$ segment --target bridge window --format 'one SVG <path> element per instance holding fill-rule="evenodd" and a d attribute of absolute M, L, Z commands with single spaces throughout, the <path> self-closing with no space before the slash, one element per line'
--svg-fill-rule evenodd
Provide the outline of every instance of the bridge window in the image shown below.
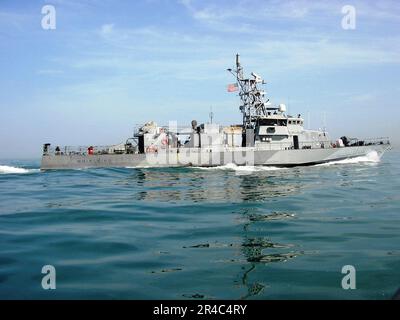
<path fill-rule="evenodd" d="M 287 126 L 287 120 L 285 119 L 260 119 L 258 123 L 261 126 Z"/>
<path fill-rule="evenodd" d="M 259 125 L 264 126 L 272 126 L 277 125 L 277 119 L 260 119 L 259 121 Z"/>

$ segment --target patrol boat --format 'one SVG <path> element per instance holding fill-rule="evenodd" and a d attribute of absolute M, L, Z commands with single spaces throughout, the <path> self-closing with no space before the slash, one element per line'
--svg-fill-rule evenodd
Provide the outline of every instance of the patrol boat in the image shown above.
<path fill-rule="evenodd" d="M 178 127 L 175 122 L 166 126 L 158 126 L 153 120 L 135 129 L 134 134 L 123 143 L 111 146 L 53 147 L 48 143 L 44 144 L 41 169 L 65 169 L 99 167 L 169 167 L 186 166 L 207 167 L 234 164 L 240 166 L 283 166 L 287 167 L 317 164 L 362 156 L 375 150 L 380 157 L 390 146 L 389 138 L 360 139 L 343 136 L 332 142 L 326 130 L 304 130 L 304 119 L 299 115 L 295 116 L 289 115 L 285 104 L 272 105 L 262 88 L 265 82 L 258 74 L 252 72 L 250 77 L 245 77 L 239 55 L 236 55 L 236 69 L 226 69 L 235 76 L 236 82 L 228 87 L 228 91 L 237 91 L 240 98 L 240 108 L 243 118 L 242 125 L 221 126 L 212 122 L 199 124 L 194 119 L 188 127 Z"/>

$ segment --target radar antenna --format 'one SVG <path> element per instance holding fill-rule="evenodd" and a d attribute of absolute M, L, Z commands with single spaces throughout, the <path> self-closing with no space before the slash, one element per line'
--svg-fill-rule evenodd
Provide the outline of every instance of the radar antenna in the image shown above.
<path fill-rule="evenodd" d="M 243 68 L 240 63 L 240 57 L 238 53 L 236 56 L 236 69 L 226 69 L 234 75 L 237 81 L 239 89 L 239 95 L 241 102 L 240 109 L 243 115 L 243 129 L 248 129 L 255 128 L 255 120 L 261 116 L 267 116 L 267 105 L 270 99 L 264 100 L 265 92 L 258 87 L 259 83 L 262 85 L 266 83 L 258 74 L 252 73 L 252 78 L 244 78 Z"/>

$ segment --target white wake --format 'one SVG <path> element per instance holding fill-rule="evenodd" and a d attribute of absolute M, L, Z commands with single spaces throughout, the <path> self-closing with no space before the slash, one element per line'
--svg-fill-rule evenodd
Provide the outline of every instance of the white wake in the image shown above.
<path fill-rule="evenodd" d="M 192 167 L 196 169 L 207 170 L 227 170 L 234 171 L 240 173 L 248 173 L 264 171 L 272 171 L 281 170 L 285 168 L 281 168 L 272 166 L 239 166 L 233 163 L 230 163 L 225 165 L 212 167 Z"/>
<path fill-rule="evenodd" d="M 222 166 L 208 167 L 192 167 L 194 168 L 204 170 L 230 170 L 240 174 L 240 173 L 244 174 L 249 173 L 264 171 L 272 171 L 288 169 L 284 167 L 264 166 L 240 166 L 230 163 Z M 348 164 L 360 164 L 364 163 L 375 164 L 380 162 L 380 157 L 376 151 L 372 151 L 364 156 L 362 156 L 335 161 L 332 161 L 325 163 L 314 165 L 317 166 L 326 166 Z"/>
<path fill-rule="evenodd" d="M 366 156 L 361 156 L 353 158 L 346 159 L 335 161 L 331 161 L 326 163 L 315 165 L 318 166 L 327 166 L 345 164 L 355 164 L 370 163 L 375 164 L 380 162 L 380 158 L 379 154 L 375 151 L 372 151 L 365 155 Z"/>
<path fill-rule="evenodd" d="M 17 167 L 2 165 L 0 165 L 0 174 L 23 174 L 37 172 L 41 170 L 39 169 L 28 169 Z"/>

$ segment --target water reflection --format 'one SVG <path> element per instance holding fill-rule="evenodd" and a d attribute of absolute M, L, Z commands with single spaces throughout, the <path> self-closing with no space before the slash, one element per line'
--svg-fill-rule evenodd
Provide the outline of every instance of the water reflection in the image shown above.
<path fill-rule="evenodd" d="M 299 172 L 297 170 L 289 171 L 285 170 L 261 172 L 257 172 L 247 175 L 239 175 L 232 171 L 220 170 L 216 169 L 211 171 L 197 170 L 193 168 L 171 168 L 163 170 L 155 169 L 136 169 L 127 177 L 123 177 L 124 181 L 119 181 L 120 184 L 129 184 L 133 186 L 134 198 L 140 201 L 177 202 L 183 201 L 196 203 L 201 202 L 254 202 L 263 201 L 270 198 L 286 196 L 295 193 L 300 193 L 304 185 L 298 177 Z"/>
<path fill-rule="evenodd" d="M 292 212 L 284 211 L 268 211 L 257 206 L 256 203 L 279 197 L 300 194 L 305 187 L 307 182 L 310 186 L 310 181 L 305 181 L 300 169 L 269 171 L 259 171 L 244 175 L 225 170 L 200 170 L 191 168 L 167 169 L 135 169 L 129 178 L 133 188 L 135 200 L 154 202 L 188 202 L 195 203 L 199 202 L 218 203 L 238 202 L 249 203 L 250 207 L 240 209 L 235 216 L 240 218 L 240 223 L 242 230 L 239 234 L 242 240 L 238 243 L 216 243 L 207 241 L 181 246 L 186 250 L 208 250 L 218 248 L 222 250 L 232 249 L 240 254 L 241 258 L 234 257 L 218 262 L 227 263 L 240 263 L 242 270 L 238 276 L 240 280 L 240 285 L 246 289 L 246 293 L 239 297 L 243 300 L 263 294 L 268 285 L 251 276 L 256 270 L 265 268 L 265 264 L 280 263 L 296 258 L 300 253 L 293 250 L 294 244 L 278 243 L 269 237 L 270 223 L 281 222 L 296 218 Z"/>
<path fill-rule="evenodd" d="M 283 262 L 294 258 L 300 254 L 289 249 L 295 246 L 292 244 L 284 244 L 273 242 L 269 237 L 263 236 L 253 236 L 252 227 L 261 222 L 270 222 L 278 220 L 285 220 L 295 218 L 294 214 L 286 212 L 274 212 L 266 214 L 262 213 L 256 213 L 246 209 L 241 214 L 245 220 L 243 226 L 243 240 L 241 244 L 241 251 L 247 262 L 247 266 L 243 266 L 244 272 L 239 276 L 242 280 L 242 285 L 247 288 L 247 293 L 240 298 L 243 299 L 247 299 L 262 293 L 267 286 L 267 285 L 256 280 L 252 281 L 250 280 L 249 274 L 255 271 L 258 267 L 263 268 L 265 264 Z M 284 252 L 265 252 L 271 249 L 284 249 Z M 263 234 L 267 232 L 268 228 L 267 227 L 262 229 Z"/>
<path fill-rule="evenodd" d="M 295 250 L 296 245 L 292 243 L 281 243 L 273 241 L 271 237 L 268 236 L 269 230 L 274 228 L 268 223 L 283 222 L 289 219 L 295 219 L 295 214 L 284 212 L 256 213 L 254 212 L 262 209 L 253 208 L 256 210 L 244 209 L 237 213 L 240 215 L 241 231 L 238 235 L 243 239 L 239 242 L 229 243 L 207 242 L 183 246 L 184 249 L 197 249 L 201 250 L 218 249 L 224 250 L 224 253 L 229 252 L 231 258 L 216 261 L 220 263 L 230 264 L 232 263 L 241 265 L 241 271 L 236 277 L 241 280 L 234 282 L 238 285 L 245 288 L 246 292 L 238 298 L 242 299 L 246 299 L 263 294 L 268 284 L 258 280 L 255 271 L 258 269 L 264 270 L 265 266 L 272 263 L 281 263 L 295 258 L 303 253 Z M 240 252 L 240 258 L 237 258 L 236 252 Z M 235 251 L 230 250 L 226 251 L 228 247 Z"/>

